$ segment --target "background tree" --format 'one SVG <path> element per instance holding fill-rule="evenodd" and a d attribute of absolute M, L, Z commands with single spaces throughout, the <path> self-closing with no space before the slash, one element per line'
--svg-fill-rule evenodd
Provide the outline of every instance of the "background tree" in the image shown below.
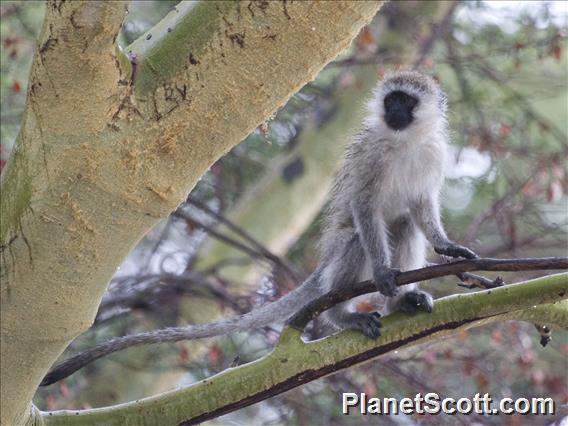
<path fill-rule="evenodd" d="M 109 337 L 248 310 L 289 290 L 315 266 L 320 219 L 317 215 L 325 193 L 346 138 L 358 121 L 359 106 L 374 78 L 389 68 L 415 63 L 436 74 L 450 95 L 456 152 L 445 200 L 447 225 L 455 240 L 475 246 L 481 255 L 525 257 L 561 254 L 566 247 L 566 171 L 562 164 L 566 154 L 566 76 L 565 37 L 566 25 L 548 3 L 521 13 L 491 9 L 490 14 L 500 17 L 497 25 L 486 20 L 487 5 L 469 3 L 397 2 L 387 5 L 346 53 L 294 96 L 280 112 L 212 166 L 177 212 L 152 230 L 121 265 L 100 305 L 94 327 L 71 345 L 69 354 Z M 504 396 L 552 395 L 559 402 L 566 396 L 565 379 L 566 332 L 556 332 L 546 351 L 538 348 L 538 336 L 530 324 L 514 322 L 474 331 L 465 331 L 441 343 L 426 344 L 395 353 L 231 415 L 233 420 L 272 422 L 284 417 L 297 423 L 362 422 L 365 418 L 339 418 L 337 396 L 341 390 L 397 395 L 432 390 L 445 395 L 467 395 L 478 389 Z M 262 355 L 273 345 L 277 334 L 269 330 L 233 336 L 202 345 L 194 342 L 133 349 L 92 365 L 63 382 L 38 392 L 35 403 L 42 408 L 85 408 L 139 398 L 171 387 L 175 380 L 186 383 Z M 2 147 L 4 157 L 10 149 L 18 129 L 34 35 L 42 16 L 41 3 L 2 3 Z M 125 46 L 136 40 L 176 4 L 165 2 L 134 2 L 118 40 Z M 262 208 L 288 219 L 292 225 L 284 228 L 278 218 L 262 214 L 263 222 L 248 218 L 242 211 L 263 212 Z M 430 287 L 438 295 L 456 293 L 455 280 L 446 279 Z M 299 194 L 295 206 L 306 205 L 308 209 L 277 207 L 291 205 L 285 194 Z M 160 199 L 167 194 L 168 185 L 148 190 Z M 85 212 L 65 202 L 70 214 L 78 220 Z M 534 275 L 517 273 L 506 277 L 508 283 Z M 123 164 L 138 167 L 130 149 Z M 211 237 L 231 247 L 230 251 L 212 243 Z M 306 406 L 306 392 L 317 406 Z M 254 1 L 253 12 L 266 13 Z M 55 164 L 65 159 L 53 155 Z M 274 201 L 262 197 L 263 189 Z M 123 375 L 126 368 L 137 373 Z"/>

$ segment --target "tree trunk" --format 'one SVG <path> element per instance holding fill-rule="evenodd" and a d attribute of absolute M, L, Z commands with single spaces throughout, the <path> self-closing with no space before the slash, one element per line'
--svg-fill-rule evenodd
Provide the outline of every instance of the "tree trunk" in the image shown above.
<path fill-rule="evenodd" d="M 116 50 L 115 40 L 126 9 L 122 2 L 79 2 L 49 1 L 28 87 L 28 98 L 18 142 L 2 176 L 2 220 L 0 230 L 2 257 L 2 309 L 1 422 L 8 425 L 32 422 L 37 413 L 30 403 L 39 381 L 68 344 L 91 325 L 105 287 L 122 259 L 147 230 L 180 203 L 209 165 L 253 130 L 350 43 L 361 27 L 373 17 L 382 2 L 335 2 L 333 8 L 324 2 L 279 2 L 257 3 L 209 2 L 183 3 L 127 49 L 126 55 Z"/>

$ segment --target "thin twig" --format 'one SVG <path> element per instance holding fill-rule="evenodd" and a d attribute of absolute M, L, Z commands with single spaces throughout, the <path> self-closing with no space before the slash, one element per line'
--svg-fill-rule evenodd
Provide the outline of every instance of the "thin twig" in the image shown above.
<path fill-rule="evenodd" d="M 505 285 L 504 280 L 499 276 L 493 280 L 487 278 L 480 275 L 475 274 L 468 272 L 456 274 L 461 281 L 458 285 L 465 288 L 472 289 L 477 288 L 488 289 L 500 287 Z"/>
<path fill-rule="evenodd" d="M 250 244 L 269 261 L 283 269 L 293 280 L 298 280 L 298 274 L 281 258 L 270 251 L 262 244 L 243 229 L 226 217 L 216 212 L 205 204 L 193 197 L 189 196 L 186 201 L 192 205 L 203 211 L 225 225 L 231 230 Z"/>
<path fill-rule="evenodd" d="M 448 32 L 453 22 L 454 14 L 456 9 L 460 3 L 459 1 L 455 1 L 448 9 L 443 18 L 437 23 L 433 24 L 433 29 L 431 33 L 424 43 L 420 47 L 418 54 L 418 58 L 413 62 L 413 69 L 417 69 L 423 62 L 433 48 L 436 42 Z"/>
<path fill-rule="evenodd" d="M 178 210 L 171 215 L 182 219 L 193 225 L 201 228 L 207 232 L 207 234 L 216 239 L 236 248 L 241 251 L 245 253 L 254 259 L 264 259 L 265 257 L 262 253 L 238 241 L 219 232 L 215 230 L 211 227 L 191 217 L 185 212 L 181 210 Z"/>

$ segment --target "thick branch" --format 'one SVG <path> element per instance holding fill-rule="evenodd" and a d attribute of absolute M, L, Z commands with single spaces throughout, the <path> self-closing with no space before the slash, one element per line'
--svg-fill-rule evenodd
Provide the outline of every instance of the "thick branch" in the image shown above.
<path fill-rule="evenodd" d="M 462 329 L 486 324 L 503 319 L 524 317 L 522 312 L 531 311 L 531 321 L 537 316 L 539 309 L 532 306 L 557 302 L 566 299 L 568 292 L 568 274 L 564 273 L 540 278 L 522 283 L 465 295 L 451 296 L 437 301 L 435 310 L 433 314 L 422 313 L 412 316 L 398 313 L 383 318 L 382 336 L 376 341 L 366 338 L 357 332 L 347 331 L 313 342 L 305 343 L 301 340 L 301 332 L 293 328 L 286 328 L 282 334 L 279 344 L 272 353 L 260 360 L 226 371 L 188 387 L 126 404 L 94 410 L 42 413 L 45 424 L 64 425 L 77 425 L 98 423 L 108 425 L 141 424 L 196 424 L 253 404 L 311 381 L 403 347 L 450 334 Z M 565 327 L 568 323 L 568 310 L 565 302 L 561 302 L 561 307 L 546 318 L 547 323 Z"/>
<path fill-rule="evenodd" d="M 94 241 L 105 233 L 97 234 L 96 225 L 108 217 L 100 206 L 112 204 L 99 199 L 99 209 L 92 214 L 100 219 L 91 223 L 89 200 L 99 195 L 94 184 L 99 156 L 89 156 L 89 145 L 101 146 L 100 134 L 107 128 L 109 111 L 115 107 L 118 98 L 125 93 L 125 88 L 116 86 L 121 74 L 116 62 L 115 42 L 125 11 L 125 2 L 67 2 L 60 0 L 47 1 L 46 14 L 29 80 L 27 103 L 17 141 L 1 178 L 0 232 L 1 274 L 1 393 L 0 424 L 17 425 L 29 421 L 31 400 L 38 384 L 45 372 L 73 338 L 87 328 L 104 289 L 107 266 L 115 270 L 116 264 L 94 267 L 94 263 L 104 263 L 104 256 L 94 262 L 97 252 Z M 100 281 L 93 287 L 90 278 Z M 81 286 L 75 281 L 80 275 Z"/>

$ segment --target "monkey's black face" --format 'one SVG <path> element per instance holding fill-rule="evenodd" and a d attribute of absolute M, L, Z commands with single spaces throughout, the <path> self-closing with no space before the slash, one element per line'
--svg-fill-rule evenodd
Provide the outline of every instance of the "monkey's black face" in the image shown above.
<path fill-rule="evenodd" d="M 403 130 L 411 124 L 414 118 L 413 112 L 418 103 L 418 99 L 402 91 L 397 90 L 389 93 L 384 99 L 384 111 L 385 109 L 384 119 L 388 126 L 394 130 Z"/>

